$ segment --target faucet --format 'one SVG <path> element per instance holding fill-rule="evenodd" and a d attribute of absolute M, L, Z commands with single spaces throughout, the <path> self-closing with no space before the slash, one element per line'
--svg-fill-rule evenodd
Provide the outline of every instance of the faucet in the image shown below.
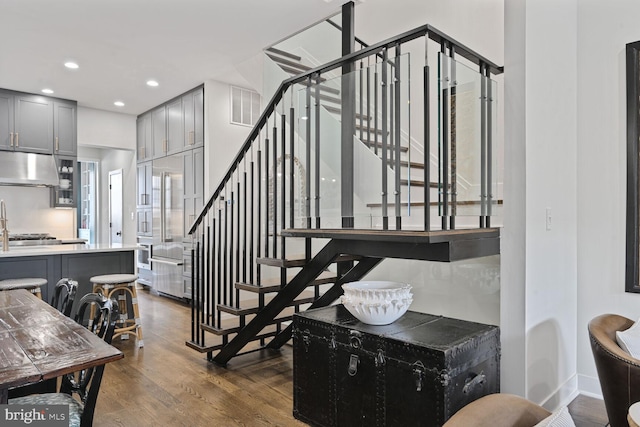
<path fill-rule="evenodd" d="M 2 231 L 2 251 L 6 253 L 9 249 L 9 232 L 7 228 L 7 221 L 6 206 L 4 200 L 0 200 L 0 227 Z"/>

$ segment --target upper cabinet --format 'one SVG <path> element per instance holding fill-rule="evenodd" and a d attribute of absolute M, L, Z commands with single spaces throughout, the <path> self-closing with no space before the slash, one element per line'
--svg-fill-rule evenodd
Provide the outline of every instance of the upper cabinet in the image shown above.
<path fill-rule="evenodd" d="M 138 162 L 149 160 L 153 158 L 153 143 L 152 120 L 151 114 L 147 113 L 138 117 L 137 122 L 137 158 Z"/>
<path fill-rule="evenodd" d="M 60 155 L 76 156 L 77 152 L 77 132 L 76 117 L 77 119 L 76 103 L 60 101 L 55 100 L 53 104 L 53 108 L 54 120 L 53 124 L 54 136 L 54 153 Z"/>
<path fill-rule="evenodd" d="M 199 87 L 182 95 L 139 116 L 137 120 L 137 140 L 138 152 L 137 161 L 140 162 L 181 152 L 188 149 L 204 146 L 204 87 Z"/>
<path fill-rule="evenodd" d="M 166 129 L 166 110 L 164 106 L 157 108 L 151 112 L 152 126 L 152 135 L 153 157 L 156 158 L 165 156 L 167 152 L 166 146 L 167 142 Z"/>
<path fill-rule="evenodd" d="M 204 145 L 204 107 L 203 88 L 200 88 L 186 94 L 182 98 L 182 104 L 184 124 L 184 139 L 185 147 L 196 147 Z"/>
<path fill-rule="evenodd" d="M 72 101 L 59 100 L 43 96 L 4 90 L 0 90 L 0 150 L 9 150 L 47 154 L 75 155 L 77 146 L 76 103 Z"/>
<path fill-rule="evenodd" d="M 53 100 L 42 96 L 25 94 L 17 94 L 14 98 L 14 149 L 19 151 L 52 154 L 53 150 Z"/>

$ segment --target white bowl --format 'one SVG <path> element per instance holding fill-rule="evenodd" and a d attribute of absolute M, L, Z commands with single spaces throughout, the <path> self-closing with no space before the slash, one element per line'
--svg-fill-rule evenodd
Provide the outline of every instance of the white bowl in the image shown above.
<path fill-rule="evenodd" d="M 68 189 L 70 186 L 70 180 L 68 179 L 60 179 L 59 185 L 61 189 Z"/>
<path fill-rule="evenodd" d="M 343 285 L 344 295 L 350 298 L 354 301 L 371 302 L 380 302 L 405 299 L 412 297 L 411 290 L 412 288 L 410 284 L 388 281 L 359 281 L 347 283 Z"/>
<path fill-rule="evenodd" d="M 364 302 L 361 300 L 352 300 L 346 295 L 341 298 L 342 303 L 348 311 L 362 322 L 371 325 L 387 325 L 392 323 L 398 319 L 407 311 L 413 300 L 411 297 L 407 298 L 390 300 L 391 301 L 371 302 Z"/>

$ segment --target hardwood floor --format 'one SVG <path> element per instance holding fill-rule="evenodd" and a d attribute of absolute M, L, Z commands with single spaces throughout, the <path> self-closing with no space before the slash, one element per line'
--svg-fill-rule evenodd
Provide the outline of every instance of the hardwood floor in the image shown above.
<path fill-rule="evenodd" d="M 145 348 L 138 350 L 134 339 L 122 341 L 117 337 L 113 344 L 125 353 L 124 359 L 107 365 L 103 379 L 94 418 L 94 427 L 119 426 L 143 427 L 148 426 L 246 426 L 306 426 L 292 417 L 292 351 L 290 345 L 277 352 L 261 351 L 232 359 L 226 369 L 207 361 L 206 357 L 184 346 L 191 327 L 190 309 L 187 305 L 167 298 L 154 296 L 144 289 L 138 293 Z M 601 400 L 580 396 L 568 407 L 578 427 L 606 426 L 607 418 Z"/>

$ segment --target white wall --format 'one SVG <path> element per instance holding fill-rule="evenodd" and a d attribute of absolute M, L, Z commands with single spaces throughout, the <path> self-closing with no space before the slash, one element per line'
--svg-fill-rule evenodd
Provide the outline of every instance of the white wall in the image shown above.
<path fill-rule="evenodd" d="M 204 90 L 205 98 L 205 202 L 219 184 L 252 128 L 247 126 L 235 125 L 230 123 L 230 86 L 226 83 L 210 80 L 205 82 Z"/>
<path fill-rule="evenodd" d="M 617 313 L 636 320 L 640 317 L 640 295 L 625 293 L 626 149 L 626 115 L 625 44 L 640 40 L 640 28 L 636 19 L 640 14 L 640 3 L 630 0 L 607 2 L 592 0 L 581 0 L 578 5 L 578 138 L 580 142 L 578 148 L 578 275 L 579 291 L 578 298 L 577 347 L 580 390 L 600 394 L 599 385 L 587 334 L 587 324 L 595 316 L 606 313 Z"/>
<path fill-rule="evenodd" d="M 99 164 L 98 187 L 98 227 L 96 235 L 98 243 L 109 243 L 109 226 L 108 177 L 109 171 L 123 169 L 123 243 L 136 243 L 136 227 L 135 216 L 131 218 L 131 213 L 135 213 L 136 189 L 136 117 L 132 115 L 120 114 L 83 107 L 78 107 L 78 160 L 97 160 Z"/>
<path fill-rule="evenodd" d="M 527 398 L 550 408 L 566 403 L 576 391 L 577 241 L 577 88 L 575 76 L 577 72 L 577 0 L 553 1 L 553 14 L 548 1 L 524 0 L 507 3 L 505 40 L 509 40 L 505 53 L 505 65 L 507 73 L 505 91 L 507 102 L 505 130 L 510 147 L 505 158 L 508 179 L 505 185 L 505 205 L 512 200 L 518 204 L 506 210 L 502 256 L 505 287 L 524 286 L 524 324 L 525 342 L 518 340 L 515 348 L 505 347 L 509 370 L 502 373 L 519 372 L 518 363 L 508 353 L 522 355 L 524 346 L 524 356 L 520 368 L 526 373 L 523 384 L 520 378 L 513 384 L 507 383 L 504 391 L 523 392 Z M 504 317 L 518 319 L 515 325 L 501 322 L 506 335 L 518 337 L 522 323 L 522 292 L 508 292 L 502 300 Z M 552 208 L 552 228 L 547 230 L 545 224 L 546 208 Z M 525 230 L 513 230 L 514 225 Z M 505 282 L 512 279 L 518 282 Z"/>

